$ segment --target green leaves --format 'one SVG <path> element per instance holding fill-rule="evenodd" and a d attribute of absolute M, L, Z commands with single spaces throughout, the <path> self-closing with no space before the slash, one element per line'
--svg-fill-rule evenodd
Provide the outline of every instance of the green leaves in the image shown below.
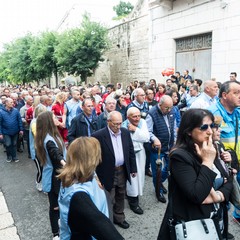
<path fill-rule="evenodd" d="M 133 9 L 134 7 L 130 2 L 126 2 L 120 1 L 121 2 L 117 5 L 113 7 L 113 9 L 116 13 L 118 18 L 124 17 L 128 15 Z"/>
<path fill-rule="evenodd" d="M 99 23 L 91 21 L 89 16 L 86 13 L 83 17 L 82 23 L 78 28 L 72 29 L 60 34 L 53 32 L 44 32 L 37 36 L 33 36 L 29 34 L 10 43 L 4 46 L 4 51 L 0 55 L 0 81 L 8 80 L 9 82 L 16 83 L 23 83 L 48 79 L 54 74 L 56 79 L 56 85 L 58 85 L 58 74 L 64 71 L 70 74 L 76 75 L 80 75 L 82 81 L 86 81 L 87 77 L 91 75 L 98 66 L 99 61 L 102 61 L 102 55 L 108 46 L 107 29 Z"/>
<path fill-rule="evenodd" d="M 69 31 L 60 36 L 58 45 L 56 48 L 55 55 L 59 64 L 63 67 L 64 71 L 74 75 L 80 75 L 82 81 L 86 81 L 87 76 L 91 76 L 94 70 L 98 67 L 98 62 L 102 60 L 101 56 L 107 48 L 108 44 L 107 33 L 107 29 L 98 23 L 94 22 L 91 22 L 89 17 L 86 13 L 83 17 L 82 23 L 80 27 Z"/>

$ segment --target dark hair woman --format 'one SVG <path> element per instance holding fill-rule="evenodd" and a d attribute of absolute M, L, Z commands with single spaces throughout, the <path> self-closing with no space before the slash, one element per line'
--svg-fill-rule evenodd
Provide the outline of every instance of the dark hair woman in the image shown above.
<path fill-rule="evenodd" d="M 157 89 L 157 93 L 156 91 L 155 98 L 154 99 L 159 102 L 162 96 L 165 95 L 166 89 L 166 88 L 165 84 L 159 83 Z"/>
<path fill-rule="evenodd" d="M 208 218 L 214 215 L 216 206 L 221 213 L 220 203 L 228 200 L 232 189 L 232 182 L 227 180 L 218 190 L 214 190 L 214 184 L 217 174 L 213 171 L 214 161 L 216 157 L 216 150 L 213 144 L 212 139 L 214 124 L 214 117 L 210 111 L 202 109 L 190 109 L 184 113 L 178 132 L 178 135 L 176 145 L 170 154 L 170 167 L 169 190 L 169 200 L 171 204 L 167 207 L 164 218 L 159 231 L 158 240 L 162 239 L 166 240 L 171 239 L 175 239 L 174 236 L 170 236 L 170 231 L 168 223 L 171 215 L 175 223 L 180 222 L 184 220 L 185 222 L 193 220 Z M 218 220 L 214 219 L 219 239 L 222 239 L 219 222 Z M 202 239 L 200 235 L 198 239 Z"/>
<path fill-rule="evenodd" d="M 49 111 L 40 114 L 37 119 L 36 126 L 36 143 L 37 155 L 43 168 L 42 177 L 42 187 L 43 191 L 48 193 L 49 203 L 50 203 L 49 212 L 50 222 L 53 235 L 53 239 L 59 239 L 59 230 L 58 221 L 59 217 L 58 200 L 58 195 L 60 187 L 60 181 L 56 177 L 58 169 L 61 169 L 65 162 L 66 149 L 63 141 L 60 135 L 57 127 L 54 122 L 55 121 L 53 113 Z"/>

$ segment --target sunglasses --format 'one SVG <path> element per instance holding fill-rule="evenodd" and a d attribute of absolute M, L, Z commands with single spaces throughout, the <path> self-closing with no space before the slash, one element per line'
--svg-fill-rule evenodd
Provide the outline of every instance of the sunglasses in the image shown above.
<path fill-rule="evenodd" d="M 216 125 L 217 124 L 212 123 L 210 124 L 204 124 L 198 128 L 202 131 L 204 131 L 208 130 L 209 126 L 212 130 L 212 128 L 216 128 L 215 124 Z"/>

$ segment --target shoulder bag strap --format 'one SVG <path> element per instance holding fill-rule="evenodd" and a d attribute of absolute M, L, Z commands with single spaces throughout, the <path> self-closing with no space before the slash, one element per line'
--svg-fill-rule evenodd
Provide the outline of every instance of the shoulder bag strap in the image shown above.
<path fill-rule="evenodd" d="M 83 113 L 84 116 L 86 120 L 90 125 L 93 130 L 96 131 L 95 127 L 92 122 L 90 122 L 87 116 Z"/>
<path fill-rule="evenodd" d="M 235 136 L 235 142 L 234 151 L 236 151 L 237 144 L 238 140 L 238 126 L 239 128 L 238 123 L 238 116 L 239 115 L 235 114 L 236 118 L 236 123 Z"/>

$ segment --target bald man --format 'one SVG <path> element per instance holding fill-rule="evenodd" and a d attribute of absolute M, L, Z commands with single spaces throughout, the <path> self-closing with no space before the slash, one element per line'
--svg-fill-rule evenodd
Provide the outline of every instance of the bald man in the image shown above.
<path fill-rule="evenodd" d="M 101 183 L 104 187 L 110 194 L 113 210 L 113 219 L 114 223 L 125 229 L 129 228 L 129 225 L 125 219 L 124 208 L 124 203 L 126 188 L 126 183 L 127 179 L 131 184 L 131 177 L 135 177 L 137 171 L 136 160 L 133 145 L 129 131 L 125 128 L 121 128 L 122 121 L 122 117 L 121 112 L 113 111 L 108 114 L 107 119 L 107 126 L 104 128 L 92 134 L 92 136 L 98 139 L 100 143 L 102 152 L 102 163 L 97 167 L 96 171 L 99 179 Z"/>
<path fill-rule="evenodd" d="M 163 203 L 166 203 L 166 199 L 163 195 L 168 192 L 162 184 L 161 185 L 160 190 L 156 188 L 156 180 L 157 170 L 156 161 L 158 158 L 158 150 L 160 147 L 160 157 L 164 162 L 164 167 L 162 170 L 162 177 L 161 181 L 162 183 L 166 180 L 168 176 L 168 172 L 169 152 L 172 147 L 174 143 L 174 139 L 176 135 L 175 131 L 176 129 L 176 119 L 175 112 L 173 108 L 173 101 L 171 97 L 165 94 L 160 100 L 159 104 L 151 108 L 146 118 L 148 129 L 150 133 L 151 151 L 150 158 L 153 178 L 153 182 L 156 192 L 156 196 L 158 200 Z M 157 193 L 160 191 L 160 194 Z"/>

